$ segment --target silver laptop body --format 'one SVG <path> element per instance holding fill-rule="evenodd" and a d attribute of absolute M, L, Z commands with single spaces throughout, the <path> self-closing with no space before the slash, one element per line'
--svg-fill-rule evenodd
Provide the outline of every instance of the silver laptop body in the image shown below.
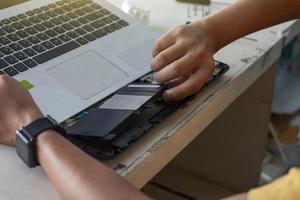
<path fill-rule="evenodd" d="M 6 32 L 2 37 L 12 37 L 15 41 L 1 47 L 9 47 L 13 43 L 18 43 L 22 40 L 27 39 L 33 35 L 26 36 L 24 32 L 28 26 L 20 27 L 17 23 L 23 23 L 23 20 L 33 20 L 38 32 L 34 36 L 41 33 L 46 34 L 49 38 L 42 38 L 39 43 L 17 50 L 0 58 L 9 65 L 1 68 L 3 73 L 12 73 L 13 77 L 26 85 L 44 114 L 49 114 L 61 122 L 106 97 L 127 84 L 135 80 L 150 71 L 149 65 L 151 58 L 151 51 L 155 41 L 161 33 L 146 26 L 116 8 L 106 1 L 102 0 L 85 0 L 81 1 L 69 0 L 58 1 L 54 0 L 20 0 L 25 2 L 2 9 L 0 13 L 0 20 L 4 20 L 0 28 L 10 25 L 17 28 L 11 33 Z M 54 26 L 44 30 L 38 25 L 48 21 L 53 20 L 53 18 L 60 18 L 62 23 Z M 54 28 L 59 31 L 59 27 L 69 27 L 63 24 L 74 23 L 73 29 L 69 30 L 65 29 L 64 33 L 53 32 Z M 58 40 L 62 34 L 66 34 L 71 31 L 75 31 L 78 36 L 70 34 L 69 41 Z M 36 54 L 32 56 L 22 57 L 25 50 L 30 48 L 37 49 Z M 57 17 L 42 16 L 49 11 L 56 12 Z M 9 34 L 17 33 L 24 37 L 15 38 Z M 80 26 L 74 22 L 80 18 L 83 22 Z M 101 18 L 111 19 L 101 24 Z M 37 45 L 45 45 L 44 49 L 40 49 Z M 89 23 L 83 20 L 87 16 Z M 70 4 L 73 10 L 68 11 Z M 66 20 L 62 15 L 69 16 Z M 35 18 L 42 18 L 41 22 Z M 20 58 L 15 60 L 11 56 Z M 76 17 L 75 10 L 79 16 Z M 75 15 L 69 14 L 73 11 Z M 31 64 L 36 65 L 32 68 Z M 14 74 L 15 69 L 18 73 Z M 96 13 L 102 11 L 102 14 Z M 95 10 L 91 9 L 92 5 Z"/>

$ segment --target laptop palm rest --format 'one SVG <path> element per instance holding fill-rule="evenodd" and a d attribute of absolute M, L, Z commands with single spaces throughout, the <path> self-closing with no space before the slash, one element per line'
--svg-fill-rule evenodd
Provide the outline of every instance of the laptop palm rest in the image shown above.
<path fill-rule="evenodd" d="M 114 84 L 128 77 L 128 75 L 116 66 L 111 63 L 102 56 L 95 51 L 91 50 L 58 65 L 48 69 L 47 72 L 50 76 L 60 82 L 64 86 L 73 92 L 77 96 L 83 100 L 86 100 L 98 94 L 102 91 L 108 88 Z"/>

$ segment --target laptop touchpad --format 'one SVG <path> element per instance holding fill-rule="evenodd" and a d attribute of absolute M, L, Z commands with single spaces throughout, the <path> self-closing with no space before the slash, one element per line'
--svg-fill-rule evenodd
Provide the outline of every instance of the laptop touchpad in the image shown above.
<path fill-rule="evenodd" d="M 149 39 L 135 46 L 134 46 L 127 50 L 119 54 L 118 57 L 120 59 L 130 66 L 131 67 L 136 70 L 141 70 L 141 69 L 146 67 L 149 66 L 150 61 L 151 63 L 152 56 L 151 52 L 155 41 L 154 39 Z"/>
<path fill-rule="evenodd" d="M 128 75 L 120 69 L 108 61 L 101 55 L 94 51 L 88 51 L 59 65 L 48 69 L 47 71 L 53 78 L 57 80 L 83 100 L 86 100 L 98 94 L 102 91 L 116 83 L 128 77 Z"/>

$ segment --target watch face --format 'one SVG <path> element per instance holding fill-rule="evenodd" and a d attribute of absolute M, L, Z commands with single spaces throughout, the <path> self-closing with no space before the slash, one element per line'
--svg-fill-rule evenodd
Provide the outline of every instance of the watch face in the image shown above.
<path fill-rule="evenodd" d="M 36 166 L 34 147 L 33 142 L 29 141 L 23 132 L 18 130 L 16 133 L 16 148 L 18 156 L 26 163 L 28 167 L 32 167 L 31 168 Z"/>

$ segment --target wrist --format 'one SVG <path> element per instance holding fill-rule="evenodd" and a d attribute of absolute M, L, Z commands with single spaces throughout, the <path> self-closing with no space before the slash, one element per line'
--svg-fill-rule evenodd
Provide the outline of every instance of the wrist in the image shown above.
<path fill-rule="evenodd" d="M 208 23 L 206 19 L 205 19 L 194 22 L 193 24 L 197 29 L 203 32 L 204 32 L 205 38 L 205 39 L 208 43 L 207 47 L 208 46 L 211 53 L 214 54 L 219 50 L 219 43 L 215 35 L 210 28 Z M 202 34 L 201 37 L 203 37 Z M 204 38 L 199 38 L 202 39 Z"/>
<path fill-rule="evenodd" d="M 220 27 L 215 26 L 213 16 L 212 17 L 208 17 L 196 22 L 198 26 L 200 26 L 207 34 L 211 43 L 213 53 L 215 53 L 219 51 L 222 48 L 227 45 L 226 33 L 225 35 L 219 28 Z"/>
<path fill-rule="evenodd" d="M 55 130 L 49 130 L 45 131 L 38 136 L 36 142 L 36 150 L 37 160 L 43 168 L 43 155 L 47 155 L 47 152 L 60 141 L 64 139 L 61 135 L 55 132 Z"/>
<path fill-rule="evenodd" d="M 37 109 L 31 108 L 33 109 L 28 109 L 25 111 L 21 112 L 18 123 L 17 128 L 20 129 L 26 126 L 36 120 L 45 117 L 41 112 L 39 109 Z"/>

